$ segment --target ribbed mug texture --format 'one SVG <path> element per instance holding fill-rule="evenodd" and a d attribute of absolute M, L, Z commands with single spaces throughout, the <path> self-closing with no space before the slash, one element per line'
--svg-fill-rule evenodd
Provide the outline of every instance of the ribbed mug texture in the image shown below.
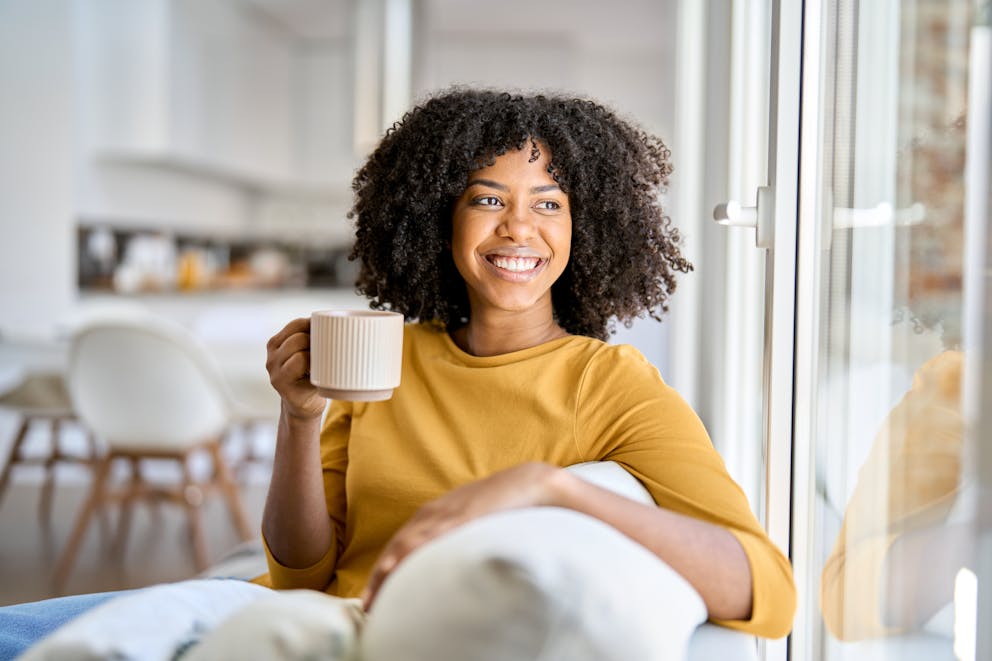
<path fill-rule="evenodd" d="M 321 388 L 340 390 L 383 390 L 397 388 L 400 383 L 402 355 L 403 315 L 396 313 L 369 311 L 317 311 L 311 315 L 310 347 L 311 353 L 310 378 L 313 384 Z"/>

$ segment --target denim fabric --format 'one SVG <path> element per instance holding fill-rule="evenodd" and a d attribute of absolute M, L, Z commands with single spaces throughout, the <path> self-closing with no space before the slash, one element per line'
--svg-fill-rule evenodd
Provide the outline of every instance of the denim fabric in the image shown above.
<path fill-rule="evenodd" d="M 0 607 L 0 660 L 4 661 L 15 658 L 24 652 L 29 647 L 62 625 L 89 610 L 119 595 L 136 591 L 134 590 L 118 591 L 68 596 L 15 605 Z"/>

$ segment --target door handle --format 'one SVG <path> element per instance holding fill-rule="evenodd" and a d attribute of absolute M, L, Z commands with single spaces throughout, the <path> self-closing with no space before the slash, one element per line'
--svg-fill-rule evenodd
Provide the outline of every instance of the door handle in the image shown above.
<path fill-rule="evenodd" d="M 738 202 L 731 200 L 717 205 L 713 211 L 713 218 L 721 225 L 737 227 L 753 227 L 756 231 L 756 245 L 760 248 L 772 248 L 774 236 L 774 193 L 771 186 L 762 186 L 757 189 L 756 206 L 743 206 Z"/>
<path fill-rule="evenodd" d="M 894 209 L 889 202 L 882 202 L 874 207 L 860 208 L 849 208 L 837 207 L 833 209 L 832 228 L 837 229 L 876 227 L 888 226 L 893 227 L 914 225 L 924 221 L 926 214 L 926 207 L 921 203 L 917 202 L 903 209 Z"/>

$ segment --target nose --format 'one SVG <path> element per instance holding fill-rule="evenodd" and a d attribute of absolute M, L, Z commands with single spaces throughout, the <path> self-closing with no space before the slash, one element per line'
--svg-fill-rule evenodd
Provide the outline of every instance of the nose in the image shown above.
<path fill-rule="evenodd" d="M 511 240 L 515 243 L 522 244 L 527 243 L 534 235 L 536 230 L 532 213 L 526 204 L 512 204 L 507 206 L 502 216 L 501 221 L 497 229 L 497 235 Z"/>

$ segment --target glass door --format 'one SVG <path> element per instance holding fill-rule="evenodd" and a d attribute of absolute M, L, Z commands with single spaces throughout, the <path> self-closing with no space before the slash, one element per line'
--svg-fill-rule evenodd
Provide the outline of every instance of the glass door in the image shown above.
<path fill-rule="evenodd" d="M 803 0 L 732 0 L 729 30 L 710 20 L 708 57 L 728 64 L 730 91 L 713 123 L 716 136 L 727 136 L 728 183 L 714 215 L 722 224 L 757 228 L 748 233 L 731 227 L 723 238 L 707 237 L 705 258 L 726 268 L 723 287 L 706 288 L 705 302 L 722 300 L 721 336 L 703 338 L 701 347 L 725 379 L 702 389 L 701 401 L 730 465 L 747 489 L 772 539 L 790 552 L 799 591 L 799 608 L 790 640 L 763 643 L 763 657 L 768 660 L 953 659 L 992 658 L 992 627 L 976 627 L 992 610 L 992 552 L 992 533 L 981 527 L 992 520 L 992 441 L 992 392 L 992 232 L 987 231 L 992 175 L 992 37 L 990 0 Z M 699 4 L 684 0 L 679 7 L 690 17 L 700 13 Z M 760 456 L 760 470 L 741 460 Z"/>
<path fill-rule="evenodd" d="M 975 659 L 976 611 L 976 513 L 980 505 L 979 424 L 966 425 L 966 402 L 982 373 L 965 385 L 964 374 L 976 373 L 978 344 L 971 345 L 964 331 L 968 317 L 982 312 L 982 300 L 966 293 L 966 255 L 970 241 L 983 245 L 988 215 L 988 146 L 968 137 L 978 124 L 988 127 L 987 1 L 980 7 L 972 0 L 879 0 L 806 0 L 804 10 L 803 72 L 796 282 L 792 552 L 801 603 L 790 647 L 790 658 L 835 661 L 869 659 Z M 965 176 L 968 162 L 982 159 L 986 180 Z M 984 189 L 966 214 L 966 199 Z"/>

